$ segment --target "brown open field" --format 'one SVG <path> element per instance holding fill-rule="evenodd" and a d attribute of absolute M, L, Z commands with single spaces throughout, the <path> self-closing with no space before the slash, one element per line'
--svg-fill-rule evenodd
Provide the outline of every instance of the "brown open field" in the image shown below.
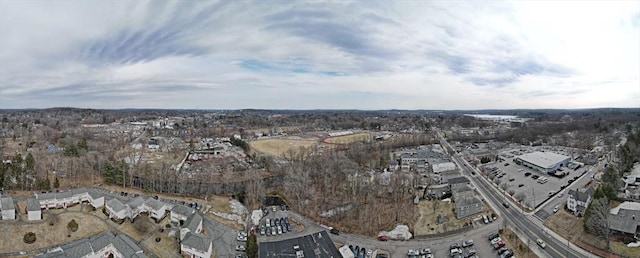
<path fill-rule="evenodd" d="M 284 137 L 264 139 L 257 140 L 249 142 L 250 146 L 253 151 L 270 155 L 282 157 L 287 151 L 292 150 L 297 151 L 301 147 L 308 148 L 316 146 L 318 142 L 318 138 L 313 137 L 305 138 L 297 136 L 287 136 L 289 137 Z"/>
<path fill-rule="evenodd" d="M 155 229 L 142 243 L 145 247 L 159 257 L 180 257 L 180 247 L 178 241 L 175 237 L 169 237 L 169 233 L 172 229 L 177 230 L 174 228 L 169 229 L 164 226 L 170 222 L 169 216 L 168 216 L 158 224 L 160 227 Z M 156 242 L 155 240 L 158 236 L 161 238 L 160 242 Z M 159 228 L 163 228 L 163 232 L 159 232 Z M 179 234 L 177 231 L 175 235 Z"/>
<path fill-rule="evenodd" d="M 0 223 L 0 249 L 0 253 L 4 253 L 26 251 L 60 244 L 100 233 L 108 229 L 105 223 L 99 219 L 86 213 L 76 212 L 68 212 L 57 215 L 57 222 L 52 227 L 48 223 L 48 219 L 53 214 L 45 211 L 41 223 L 19 225 L 9 222 L 4 222 Z M 77 232 L 72 232 L 68 238 L 67 223 L 74 218 L 79 225 Z M 36 235 L 36 243 L 28 244 L 23 243 L 23 236 L 28 232 L 34 232 Z"/>
<path fill-rule="evenodd" d="M 361 141 L 367 140 L 372 138 L 372 134 L 368 132 L 363 132 L 361 133 L 357 133 L 349 135 L 340 136 L 334 137 L 330 137 L 325 139 L 324 142 L 331 144 L 346 144 Z"/>
<path fill-rule="evenodd" d="M 453 203 L 440 200 L 421 200 L 418 206 L 418 217 L 414 227 L 415 229 L 415 235 L 425 235 L 441 233 L 460 228 L 467 222 L 471 222 L 473 218 L 477 217 L 481 214 L 490 214 L 486 211 L 480 214 L 459 220 L 455 216 L 453 212 Z M 445 217 L 445 222 L 441 224 L 437 224 L 437 217 L 441 212 Z M 434 202 L 437 206 L 434 212 Z"/>

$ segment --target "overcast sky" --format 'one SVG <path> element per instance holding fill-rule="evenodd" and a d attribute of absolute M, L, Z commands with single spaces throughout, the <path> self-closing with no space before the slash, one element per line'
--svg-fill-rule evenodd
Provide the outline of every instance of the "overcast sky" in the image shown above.
<path fill-rule="evenodd" d="M 283 109 L 467 109 L 640 107 L 640 1 L 531 1 L 509 2 L 487 1 L 223 1 L 21 1 L 1 0 L 0 5 L 0 108 L 44 108 L 48 107 L 229 109 L 250 108 Z"/>

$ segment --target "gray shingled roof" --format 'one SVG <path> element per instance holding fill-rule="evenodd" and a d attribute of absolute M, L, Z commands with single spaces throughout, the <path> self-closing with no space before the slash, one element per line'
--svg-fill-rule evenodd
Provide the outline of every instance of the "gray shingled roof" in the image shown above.
<path fill-rule="evenodd" d="M 37 199 L 40 200 L 44 200 L 55 199 L 55 194 L 53 193 L 39 193 L 41 194 L 37 194 Z"/>
<path fill-rule="evenodd" d="M 66 191 L 64 192 L 60 192 L 55 194 L 55 197 L 58 199 L 69 198 L 73 196 L 73 193 L 70 191 Z"/>
<path fill-rule="evenodd" d="M 592 187 L 589 187 L 586 191 L 582 192 L 578 190 L 570 190 L 568 191 L 568 195 L 572 196 L 575 199 L 582 202 L 586 202 L 591 195 L 592 195 L 594 191 Z"/>
<path fill-rule="evenodd" d="M 188 232 L 185 236 L 181 243 L 187 246 L 194 248 L 203 252 L 208 252 L 209 248 L 212 243 L 212 239 L 208 237 L 199 234 L 195 234 L 190 232 Z"/>
<path fill-rule="evenodd" d="M 135 242 L 127 236 L 123 234 L 114 235 L 108 231 L 86 238 L 85 238 L 60 246 L 61 250 L 57 250 L 50 253 L 46 253 L 35 256 L 41 258 L 67 257 L 72 258 L 85 256 L 94 252 L 96 252 L 110 244 L 114 245 L 115 249 L 125 257 L 147 257 L 139 246 L 135 244 Z"/>
<path fill-rule="evenodd" d="M 114 212 L 118 212 L 124 210 L 126 210 L 126 206 L 116 198 L 114 198 L 107 201 L 106 206 L 110 207 Z"/>
<path fill-rule="evenodd" d="M 28 198 L 26 203 L 26 210 L 29 211 L 40 211 L 41 209 L 39 201 L 38 201 L 34 198 Z"/>
<path fill-rule="evenodd" d="M 102 197 L 105 196 L 94 189 L 90 189 L 87 191 L 90 196 L 94 199 L 97 199 Z"/>
<path fill-rule="evenodd" d="M 198 226 L 199 226 L 203 219 L 198 213 L 193 213 L 192 215 L 188 217 L 185 223 L 185 227 L 189 229 L 190 231 L 195 233 Z"/>
<path fill-rule="evenodd" d="M 139 196 L 138 196 L 127 203 L 128 206 L 133 209 L 140 207 L 144 202 L 144 201 L 143 197 Z"/>
<path fill-rule="evenodd" d="M 634 210 L 620 209 L 617 214 L 609 214 L 610 229 L 618 231 L 627 233 L 634 234 L 638 231 L 638 226 L 640 226 L 640 211 Z"/>
<path fill-rule="evenodd" d="M 164 204 L 161 202 L 150 197 L 145 201 L 145 204 L 155 210 L 157 210 L 161 209 Z"/>
<path fill-rule="evenodd" d="M 192 209 L 183 205 L 176 204 L 178 205 L 174 205 L 171 210 L 172 213 L 178 214 L 186 216 L 195 212 L 196 211 Z"/>
<path fill-rule="evenodd" d="M 456 177 L 454 178 L 449 178 L 447 182 L 451 185 L 453 184 L 468 183 L 470 182 L 468 178 L 464 177 Z"/>
<path fill-rule="evenodd" d="M 15 209 L 15 208 L 12 197 L 4 197 L 0 198 L 0 209 L 7 210 L 11 209 Z"/>

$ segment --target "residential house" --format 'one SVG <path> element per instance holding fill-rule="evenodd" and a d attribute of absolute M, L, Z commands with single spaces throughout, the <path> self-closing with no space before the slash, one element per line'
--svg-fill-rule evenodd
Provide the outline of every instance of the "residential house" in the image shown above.
<path fill-rule="evenodd" d="M 129 217 L 132 222 L 140 213 L 144 211 L 144 198 L 140 196 L 138 196 L 129 201 L 126 205 L 129 211 Z"/>
<path fill-rule="evenodd" d="M 15 205 L 14 205 L 12 197 L 4 197 L 0 198 L 0 208 L 2 220 L 15 220 Z"/>
<path fill-rule="evenodd" d="M 456 177 L 448 179 L 447 182 L 452 192 L 453 192 L 457 189 L 462 188 L 460 187 L 465 187 L 469 186 L 470 182 L 471 181 L 467 178 L 463 176 L 458 176 L 460 177 Z"/>
<path fill-rule="evenodd" d="M 197 213 L 193 213 L 188 217 L 180 231 L 180 239 L 182 240 L 185 238 L 186 234 L 190 232 L 192 233 L 199 234 L 202 232 L 203 228 L 203 220 L 202 216 Z"/>
<path fill-rule="evenodd" d="M 191 217 L 191 214 L 195 213 L 195 210 L 190 208 L 183 205 L 174 205 L 170 211 L 171 211 L 171 215 L 170 220 L 175 223 L 185 222 L 190 215 Z"/>
<path fill-rule="evenodd" d="M 40 204 L 37 199 L 33 198 L 28 198 L 26 202 L 26 212 L 28 216 L 28 220 L 30 221 L 37 220 L 41 220 L 42 218 L 41 208 Z"/>
<path fill-rule="evenodd" d="M 483 211 L 482 203 L 481 199 L 474 195 L 475 196 L 467 196 L 459 197 L 454 203 L 455 214 L 457 219 L 461 219 L 466 217 L 480 213 Z"/>
<path fill-rule="evenodd" d="M 459 219 L 473 215 L 482 212 L 483 208 L 482 204 L 482 200 L 476 195 L 474 190 L 464 184 L 452 189 L 452 195 L 454 203 L 454 210 L 457 218 Z"/>
<path fill-rule="evenodd" d="M 96 191 L 95 189 L 78 188 L 70 191 L 59 192 L 55 193 L 36 193 L 35 196 L 38 201 L 41 208 L 49 209 L 50 208 L 66 208 L 71 205 L 76 204 L 83 202 L 89 203 L 92 207 L 97 208 L 104 206 L 104 196 Z"/>
<path fill-rule="evenodd" d="M 36 255 L 37 258 L 74 258 L 78 257 L 89 258 L 118 257 L 125 257 L 142 258 L 147 257 L 143 252 L 143 250 L 130 238 L 124 234 L 119 234 L 115 235 L 109 231 L 105 231 L 105 232 L 92 236 L 71 242 L 49 250 L 45 253 Z"/>
<path fill-rule="evenodd" d="M 196 234 L 189 232 L 187 232 L 180 244 L 181 250 L 183 257 L 200 258 L 207 258 L 211 257 L 212 251 L 212 239 L 208 237 L 204 236 L 200 234 Z"/>
<path fill-rule="evenodd" d="M 615 233 L 623 235 L 629 235 L 632 237 L 638 237 L 638 234 L 640 234 L 640 203 L 636 202 L 631 202 L 627 201 L 620 204 L 616 207 L 610 210 L 609 215 L 609 224 L 610 230 Z"/>
<path fill-rule="evenodd" d="M 579 191 L 578 189 L 574 190 L 569 190 L 568 193 L 567 204 L 567 208 L 572 211 L 575 216 L 582 216 L 586 208 L 591 200 L 594 190 L 591 186 L 587 190 L 583 191 Z"/>
<path fill-rule="evenodd" d="M 152 217 L 156 222 L 157 223 L 163 219 L 165 217 L 166 213 L 166 205 L 162 202 L 159 201 L 152 198 L 148 198 L 144 203 L 144 210 L 148 212 L 150 217 Z"/>
<path fill-rule="evenodd" d="M 113 198 L 106 202 L 105 209 L 106 212 L 109 217 L 109 218 L 119 220 L 121 221 L 127 218 L 129 218 L 129 211 L 127 206 L 117 199 Z"/>

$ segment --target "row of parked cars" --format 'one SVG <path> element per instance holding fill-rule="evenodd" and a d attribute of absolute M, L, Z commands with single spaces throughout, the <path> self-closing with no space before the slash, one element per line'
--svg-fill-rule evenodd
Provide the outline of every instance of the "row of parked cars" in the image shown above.
<path fill-rule="evenodd" d="M 411 258 L 434 258 L 434 256 L 429 248 L 426 248 L 422 249 L 418 249 L 414 250 L 412 249 L 408 250 L 408 257 Z"/>
<path fill-rule="evenodd" d="M 247 233 L 245 232 L 239 232 L 237 235 L 236 240 L 240 242 L 246 242 L 247 240 Z M 237 246 L 236 244 L 235 250 L 239 252 L 245 252 L 246 250 L 246 246 L 243 244 L 238 244 Z M 246 258 L 246 255 L 242 253 L 239 253 L 234 257 L 239 258 Z"/>
<path fill-rule="evenodd" d="M 463 244 L 455 243 L 451 244 L 449 249 L 450 257 L 455 258 L 477 258 L 475 249 L 472 249 L 472 248 L 474 244 L 473 240 L 466 240 L 461 243 Z"/>
<path fill-rule="evenodd" d="M 491 245 L 494 249 L 495 250 L 497 250 L 498 257 L 503 258 L 509 258 L 514 256 L 514 251 L 505 247 L 505 243 L 501 238 L 498 233 L 493 233 L 488 235 L 488 239 Z"/>
<path fill-rule="evenodd" d="M 366 248 L 358 246 L 349 245 L 350 250 L 351 250 L 356 258 L 372 258 L 373 251 L 371 250 L 366 250 Z"/>
<path fill-rule="evenodd" d="M 272 236 L 279 235 L 289 232 L 291 232 L 293 228 L 290 223 L 287 217 L 277 218 L 268 219 L 270 218 L 265 219 L 265 223 L 260 225 L 260 235 Z"/>

